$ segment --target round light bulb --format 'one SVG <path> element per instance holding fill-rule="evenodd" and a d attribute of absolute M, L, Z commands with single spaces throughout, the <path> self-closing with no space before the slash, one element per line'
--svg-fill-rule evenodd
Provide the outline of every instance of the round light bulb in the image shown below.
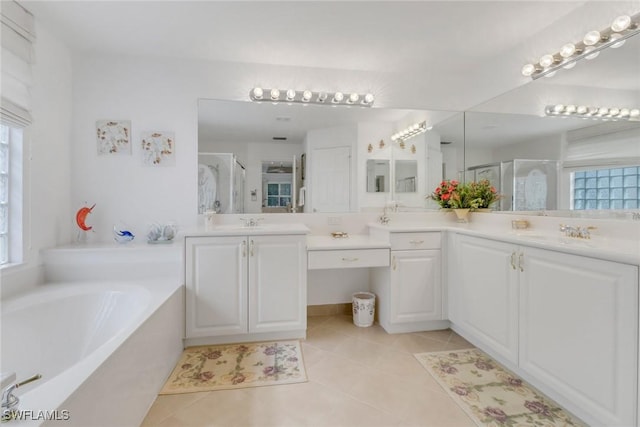
<path fill-rule="evenodd" d="M 609 113 L 609 109 L 605 107 L 602 107 L 598 109 L 598 115 L 603 116 L 608 114 Z"/>
<path fill-rule="evenodd" d="M 624 45 L 626 41 L 627 40 L 620 40 L 620 41 L 613 43 L 609 46 L 612 48 L 618 48 Z M 613 33 L 610 37 L 610 41 L 614 41 L 622 38 L 622 35 L 617 33 Z"/>
<path fill-rule="evenodd" d="M 259 87 L 255 87 L 252 92 L 255 99 L 262 99 L 263 95 L 263 89 Z"/>
<path fill-rule="evenodd" d="M 550 54 L 545 54 L 547 55 L 544 55 L 540 58 L 539 63 L 543 68 L 547 68 L 551 66 L 555 61 L 554 57 Z"/>
<path fill-rule="evenodd" d="M 565 109 L 565 113 L 568 114 L 572 114 L 576 112 L 576 106 L 574 105 L 567 105 Z"/>
<path fill-rule="evenodd" d="M 599 31 L 589 31 L 583 38 L 583 43 L 587 46 L 592 46 L 598 43 L 601 39 L 601 35 Z"/>
<path fill-rule="evenodd" d="M 582 114 L 580 115 L 586 114 L 588 110 L 586 106 L 580 105 L 581 106 L 577 106 L 576 111 L 577 114 Z"/>
<path fill-rule="evenodd" d="M 350 103 L 354 103 L 358 102 L 359 98 L 359 95 L 356 93 L 351 93 L 349 97 L 349 101 Z"/>
<path fill-rule="evenodd" d="M 636 118 L 640 117 L 640 109 L 634 108 L 629 111 L 629 117 L 632 118 Z"/>
<path fill-rule="evenodd" d="M 531 76 L 536 70 L 536 69 L 535 65 L 531 64 L 527 64 L 525 65 L 524 65 L 521 71 L 524 76 Z"/>
<path fill-rule="evenodd" d="M 589 107 L 588 115 L 594 115 L 598 113 L 599 109 L 598 107 Z"/>
<path fill-rule="evenodd" d="M 620 112 L 620 109 L 616 107 L 613 107 L 609 109 L 609 114 L 612 116 L 618 116 Z"/>
<path fill-rule="evenodd" d="M 628 117 L 630 114 L 630 110 L 627 108 L 622 108 L 620 111 L 619 116 L 622 117 Z"/>
<path fill-rule="evenodd" d="M 272 100 L 277 100 L 280 96 L 280 91 L 277 89 L 272 89 L 270 92 L 270 96 Z"/>
<path fill-rule="evenodd" d="M 320 92 L 318 95 L 318 101 L 321 102 L 325 102 L 325 101 L 327 98 L 327 93 L 323 92 Z"/>
<path fill-rule="evenodd" d="M 574 44 L 572 43 L 568 43 L 564 45 L 563 45 L 560 50 L 560 55 L 564 58 L 568 58 L 572 56 L 576 52 L 576 48 Z"/>
<path fill-rule="evenodd" d="M 553 112 L 557 114 L 562 112 L 564 109 L 564 105 L 560 104 L 558 104 L 553 107 Z"/>
<path fill-rule="evenodd" d="M 629 28 L 631 24 L 631 20 L 630 16 L 626 15 L 622 15 L 614 19 L 611 26 L 611 30 L 615 32 L 620 32 L 625 30 Z"/>
<path fill-rule="evenodd" d="M 333 98 L 334 102 L 341 102 L 344 98 L 344 97 L 343 93 L 339 92 L 336 92 Z"/>
<path fill-rule="evenodd" d="M 589 60 L 594 59 L 599 56 L 600 52 L 601 51 L 596 51 L 592 53 L 588 53 L 596 49 L 592 46 L 587 46 L 584 51 L 586 55 L 585 54 L 585 59 Z"/>
<path fill-rule="evenodd" d="M 288 101 L 291 101 L 295 99 L 296 91 L 292 89 L 288 89 L 286 93 L 286 97 Z"/>
<path fill-rule="evenodd" d="M 372 94 L 368 93 L 364 96 L 364 102 L 365 104 L 369 104 L 373 103 L 374 99 L 374 96 Z"/>
<path fill-rule="evenodd" d="M 312 92 L 308 90 L 304 90 L 302 96 L 302 101 L 304 102 L 309 102 L 312 96 Z"/>

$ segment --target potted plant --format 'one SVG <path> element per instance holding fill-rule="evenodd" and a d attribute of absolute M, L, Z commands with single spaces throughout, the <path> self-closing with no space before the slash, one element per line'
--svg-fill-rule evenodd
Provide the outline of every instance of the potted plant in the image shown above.
<path fill-rule="evenodd" d="M 471 190 L 474 194 L 475 198 L 480 200 L 478 207 L 474 210 L 487 209 L 491 209 L 491 205 L 500 199 L 502 197 L 497 192 L 496 188 L 491 185 L 490 181 L 486 179 L 482 179 L 481 181 L 475 182 L 470 183 Z"/>
<path fill-rule="evenodd" d="M 462 183 L 456 180 L 443 180 L 440 184 L 429 197 L 434 200 L 444 209 L 452 209 L 457 215 L 459 222 L 467 222 L 467 218 L 468 214 L 471 209 L 477 209 L 480 205 L 482 201 L 474 192 L 472 184 Z"/>

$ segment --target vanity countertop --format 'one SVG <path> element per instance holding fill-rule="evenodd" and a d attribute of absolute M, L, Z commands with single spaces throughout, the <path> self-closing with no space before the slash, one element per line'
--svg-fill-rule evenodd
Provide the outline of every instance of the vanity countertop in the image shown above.
<path fill-rule="evenodd" d="M 307 251 L 333 250 L 360 249 L 387 249 L 391 246 L 389 242 L 373 238 L 365 234 L 360 234 L 356 235 L 350 235 L 345 238 L 335 238 L 329 235 L 311 235 L 307 236 Z"/>
<path fill-rule="evenodd" d="M 211 228 L 200 228 L 187 231 L 183 234 L 187 237 L 203 237 L 226 236 L 251 235 L 307 235 L 311 230 L 305 225 L 301 223 L 277 223 L 275 224 L 261 224 L 254 226 L 246 226 L 235 224 L 222 224 L 216 225 Z"/>

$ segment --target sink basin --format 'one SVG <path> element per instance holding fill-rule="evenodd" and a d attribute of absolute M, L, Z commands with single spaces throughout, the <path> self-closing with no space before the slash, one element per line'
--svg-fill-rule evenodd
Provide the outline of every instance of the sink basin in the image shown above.
<path fill-rule="evenodd" d="M 224 224 L 216 225 L 208 231 L 216 231 L 229 233 L 230 232 L 235 232 L 244 234 L 248 233 L 259 232 L 267 233 L 272 232 L 279 232 L 296 234 L 301 233 L 308 232 L 308 228 L 302 224 L 297 224 L 261 224 L 254 226 L 246 226 L 242 224 Z"/>

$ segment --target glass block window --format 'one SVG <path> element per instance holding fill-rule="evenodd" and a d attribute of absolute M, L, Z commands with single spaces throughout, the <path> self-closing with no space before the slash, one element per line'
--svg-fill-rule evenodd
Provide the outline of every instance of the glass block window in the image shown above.
<path fill-rule="evenodd" d="M 285 207 L 291 204 L 291 183 L 280 183 L 269 182 L 267 185 L 267 207 Z"/>
<path fill-rule="evenodd" d="M 592 209 L 638 209 L 640 205 L 640 166 L 632 167 L 591 170 L 572 173 L 573 189 L 573 201 L 572 208 L 577 210 Z"/>
<path fill-rule="evenodd" d="M 10 136 L 9 127 L 0 124 L 0 265 L 8 263 L 9 259 L 9 182 L 9 140 Z"/>

